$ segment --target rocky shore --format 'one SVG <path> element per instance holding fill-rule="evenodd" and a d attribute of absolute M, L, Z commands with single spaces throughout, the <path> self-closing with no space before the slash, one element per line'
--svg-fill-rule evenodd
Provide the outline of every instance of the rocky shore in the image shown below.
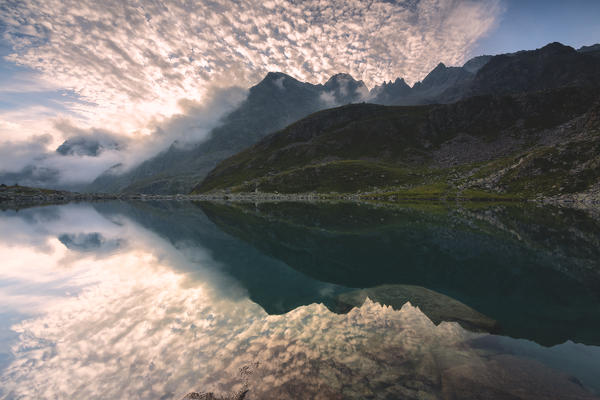
<path fill-rule="evenodd" d="M 584 192 L 572 194 L 567 194 L 559 196 L 541 199 L 542 202 L 562 206 L 577 208 L 585 208 L 594 207 L 600 209 L 600 182 L 599 182 Z"/>
<path fill-rule="evenodd" d="M 571 208 L 594 209 L 600 209 L 600 187 L 589 192 L 574 195 L 551 197 L 541 197 L 529 200 L 520 199 L 500 198 L 435 197 L 414 199 L 409 197 L 395 196 L 391 199 L 383 192 L 347 193 L 290 193 L 238 192 L 219 191 L 203 194 L 179 194 L 169 195 L 147 194 L 82 193 L 16 186 L 8 186 L 0 185 L 0 209 L 18 209 L 34 206 L 86 201 L 91 202 L 116 200 L 125 201 L 202 201 L 259 203 L 268 202 L 312 202 L 335 201 L 366 202 L 380 201 L 387 202 L 404 202 L 409 201 L 454 203 L 459 202 L 533 202 Z"/>
<path fill-rule="evenodd" d="M 236 394 L 229 396 L 220 396 L 210 392 L 206 393 L 202 393 L 194 392 L 189 393 L 180 400 L 244 400 L 248 391 L 247 390 L 243 390 Z"/>
<path fill-rule="evenodd" d="M 467 201 L 488 202 L 492 201 L 499 202 L 521 202 L 528 201 L 521 198 L 511 198 L 504 196 L 470 197 L 459 195 L 452 196 L 446 194 L 414 197 L 409 194 L 405 195 L 401 193 L 390 195 L 388 190 L 377 190 L 379 191 L 352 193 L 319 193 L 315 192 L 303 193 L 288 193 L 246 192 L 235 192 L 217 191 L 204 194 L 198 194 L 183 196 L 188 199 L 202 201 L 258 202 L 269 202 L 273 201 L 277 202 L 330 201 L 345 201 L 362 202 L 366 201 L 397 202 L 410 202 L 414 201 L 425 202 L 463 202 Z M 148 195 L 148 198 L 153 197 Z"/>
<path fill-rule="evenodd" d="M 196 200 L 197 196 L 175 195 L 156 195 L 134 194 L 96 193 L 83 193 L 46 189 L 17 186 L 12 186 L 0 185 L 0 209 L 16 209 L 39 205 L 62 204 L 73 202 L 89 201 L 134 200 L 150 201 L 155 200 Z"/>

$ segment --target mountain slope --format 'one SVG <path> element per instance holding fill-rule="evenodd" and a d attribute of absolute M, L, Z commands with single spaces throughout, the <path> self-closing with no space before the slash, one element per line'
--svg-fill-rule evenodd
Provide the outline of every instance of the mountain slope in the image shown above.
<path fill-rule="evenodd" d="M 432 70 L 422 82 L 418 82 L 411 88 L 402 80 L 397 80 L 393 83 L 387 83 L 372 89 L 370 102 L 377 104 L 392 105 L 411 105 L 455 102 L 461 99 L 477 95 L 519 93 L 544 90 L 569 86 L 600 86 L 600 61 L 597 56 L 600 46 L 596 45 L 582 48 L 577 50 L 559 43 L 551 43 L 539 49 L 492 56 L 479 56 L 468 61 L 461 67 L 448 67 L 441 63 Z"/>
<path fill-rule="evenodd" d="M 558 43 L 552 43 L 540 49 L 496 56 L 491 58 L 489 62 L 479 70 L 469 88 L 467 96 L 493 93 L 502 94 L 536 91 L 568 86 L 600 86 L 600 60 L 585 52 L 579 52 L 572 48 Z"/>
<path fill-rule="evenodd" d="M 248 97 L 239 107 L 224 118 L 223 123 L 212 131 L 209 139 L 190 148 L 184 148 L 176 143 L 156 157 L 151 158 L 129 172 L 119 175 L 118 171 L 108 171 L 93 182 L 87 190 L 94 191 L 112 191 L 158 193 L 188 193 L 195 183 L 204 177 L 219 161 L 256 142 L 267 134 L 279 129 L 315 111 L 330 107 L 334 104 L 344 104 L 357 101 L 366 89 L 362 81 L 356 81 L 348 75 L 340 74 L 333 77 L 324 85 L 314 85 L 302 82 L 282 73 L 269 73 L 260 83 L 250 89 Z"/>
<path fill-rule="evenodd" d="M 417 105 L 441 103 L 451 103 L 474 96 L 519 93 L 547 90 L 571 86 L 600 86 L 600 58 L 594 56 L 597 46 L 584 47 L 578 51 L 558 43 L 552 43 L 540 49 L 496 56 L 482 56 L 471 59 L 461 67 L 448 67 L 441 63 L 422 80 L 410 88 L 402 78 L 376 87 L 369 92 L 363 83 L 346 74 L 337 74 L 323 85 L 314 85 L 298 81 L 282 73 L 269 73 L 262 82 L 251 89 L 248 98 L 240 107 L 224 118 L 222 125 L 212 131 L 209 140 L 193 146 L 184 148 L 176 142 L 167 150 L 143 163 L 125 174 L 119 172 L 119 166 L 115 166 L 97 179 L 88 187 L 89 191 L 164 193 L 187 193 L 220 161 L 255 143 L 268 134 L 316 111 L 337 105 L 357 102 L 367 98 L 371 103 L 389 105 Z M 463 115 L 467 122 L 471 116 Z"/>
<path fill-rule="evenodd" d="M 600 145 L 598 118 L 600 106 L 590 108 L 600 97 L 599 88 L 563 88 L 557 90 L 506 96 L 477 96 L 453 104 L 406 107 L 390 107 L 368 104 L 357 104 L 319 112 L 293 124 L 281 131 L 268 136 L 255 145 L 220 163 L 194 191 L 201 192 L 220 190 L 294 193 L 311 191 L 344 193 L 385 189 L 390 196 L 427 197 L 465 196 L 471 193 L 502 196 L 507 194 L 520 197 L 582 192 L 598 182 Z"/>

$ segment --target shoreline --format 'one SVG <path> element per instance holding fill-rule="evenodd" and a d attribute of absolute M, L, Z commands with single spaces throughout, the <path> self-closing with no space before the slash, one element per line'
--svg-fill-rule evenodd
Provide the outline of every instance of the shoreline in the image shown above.
<path fill-rule="evenodd" d="M 170 195 L 154 194 L 120 194 L 57 192 L 55 193 L 40 194 L 0 193 L 0 210 L 15 209 L 47 205 L 57 205 L 75 202 L 133 201 L 198 201 L 244 203 L 295 202 L 329 202 L 333 201 L 352 202 L 397 203 L 507 203 L 515 204 L 522 203 L 532 203 L 562 207 L 584 209 L 595 209 L 600 210 L 600 198 L 579 195 L 552 197 L 541 197 L 529 199 L 505 196 L 475 197 L 454 197 L 450 196 L 436 197 L 424 197 L 396 196 L 391 200 L 375 193 L 345 194 L 303 193 L 276 193 L 246 192 L 230 193 L 222 192 L 203 194 L 174 194 Z"/>

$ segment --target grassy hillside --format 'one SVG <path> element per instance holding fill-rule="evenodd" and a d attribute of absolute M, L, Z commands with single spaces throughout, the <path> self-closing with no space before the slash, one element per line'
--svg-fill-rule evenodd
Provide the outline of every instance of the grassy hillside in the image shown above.
<path fill-rule="evenodd" d="M 194 191 L 200 193 L 219 191 L 301 193 L 305 192 L 336 193 L 368 192 L 373 196 L 395 199 L 404 198 L 445 198 L 518 199 L 592 191 L 600 178 L 599 90 L 578 88 L 564 88 L 558 90 L 507 96 L 478 96 L 454 104 L 405 107 L 390 107 L 368 104 L 356 104 L 316 113 L 264 139 L 255 145 L 220 163 Z"/>

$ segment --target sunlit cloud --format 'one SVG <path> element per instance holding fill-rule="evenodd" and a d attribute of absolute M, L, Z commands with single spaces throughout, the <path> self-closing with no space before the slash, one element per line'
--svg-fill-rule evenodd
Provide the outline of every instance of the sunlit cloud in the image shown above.
<path fill-rule="evenodd" d="M 211 129 L 220 123 L 221 118 L 238 105 L 245 99 L 247 91 L 236 87 L 207 91 L 206 99 L 202 102 L 184 99 L 177 102 L 181 112 L 165 119 L 151 118 L 136 138 L 100 127 L 82 128 L 72 116 L 62 115 L 51 118 L 35 118 L 36 114 L 28 114 L 31 108 L 5 113 L 13 116 L 14 122 L 3 120 L 0 112 L 0 179 L 1 183 L 13 184 L 20 182 L 32 186 L 54 186 L 75 185 L 89 182 L 112 166 L 119 165 L 119 170 L 124 171 L 151 157 L 175 142 L 183 146 L 200 141 L 209 135 Z M 40 112 L 47 113 L 49 109 L 42 107 L 36 107 Z M 85 147 L 97 147 L 93 152 L 85 151 Z M 65 150 L 68 144 L 71 150 Z M 18 138 L 20 134 L 26 138 Z"/>
<path fill-rule="evenodd" d="M 35 135 L 51 134 L 58 143 L 65 136 L 55 119 L 69 119 L 80 129 L 101 129 L 137 140 L 158 137 L 157 149 L 168 146 L 170 141 L 161 139 L 159 126 L 175 115 L 190 115 L 182 106 L 182 100 L 202 105 L 220 88 L 236 86 L 246 88 L 257 82 L 269 71 L 282 71 L 304 81 L 322 83 L 335 73 L 346 72 L 370 86 L 402 76 L 409 82 L 420 80 L 441 60 L 449 65 L 461 64 L 469 56 L 477 41 L 493 29 L 503 10 L 501 0 L 406 0 L 402 1 L 320 0 L 303 1 L 279 0 L 262 1 L 248 0 L 233 2 L 222 0 L 191 2 L 177 1 L 9 0 L 0 7 L 0 22 L 3 27 L 2 39 L 12 49 L 3 60 L 25 70 L 15 73 L 14 80 L 24 83 L 3 90 L 32 91 L 38 81 L 40 89 L 62 91 L 66 95 L 59 107 L 50 106 L 50 113 L 37 112 L 24 119 L 24 113 L 11 114 L 0 110 L 0 132 L 5 140 L 27 140 Z M 198 141 L 206 135 L 191 135 Z"/>
<path fill-rule="evenodd" d="M 47 81 L 60 87 L 73 90 L 95 106 L 78 110 L 86 117 L 129 115 L 124 119 L 109 122 L 120 130 L 130 131 L 145 124 L 149 118 L 172 115 L 178 111 L 178 101 L 183 98 L 201 100 L 208 85 L 231 86 L 246 86 L 270 70 L 279 70 L 313 82 L 322 82 L 334 73 L 347 72 L 371 85 L 400 76 L 411 82 L 421 79 L 439 61 L 457 65 L 465 60 L 474 44 L 493 27 L 501 11 L 499 0 L 472 1 L 468 0 L 372 1 L 320 1 L 292 2 L 287 0 L 226 2 L 74 1 L 26 1 L 8 1 L 2 9 L 2 20 L 6 26 L 3 38 L 12 44 L 14 52 L 6 58 L 15 63 L 40 71 Z"/>

